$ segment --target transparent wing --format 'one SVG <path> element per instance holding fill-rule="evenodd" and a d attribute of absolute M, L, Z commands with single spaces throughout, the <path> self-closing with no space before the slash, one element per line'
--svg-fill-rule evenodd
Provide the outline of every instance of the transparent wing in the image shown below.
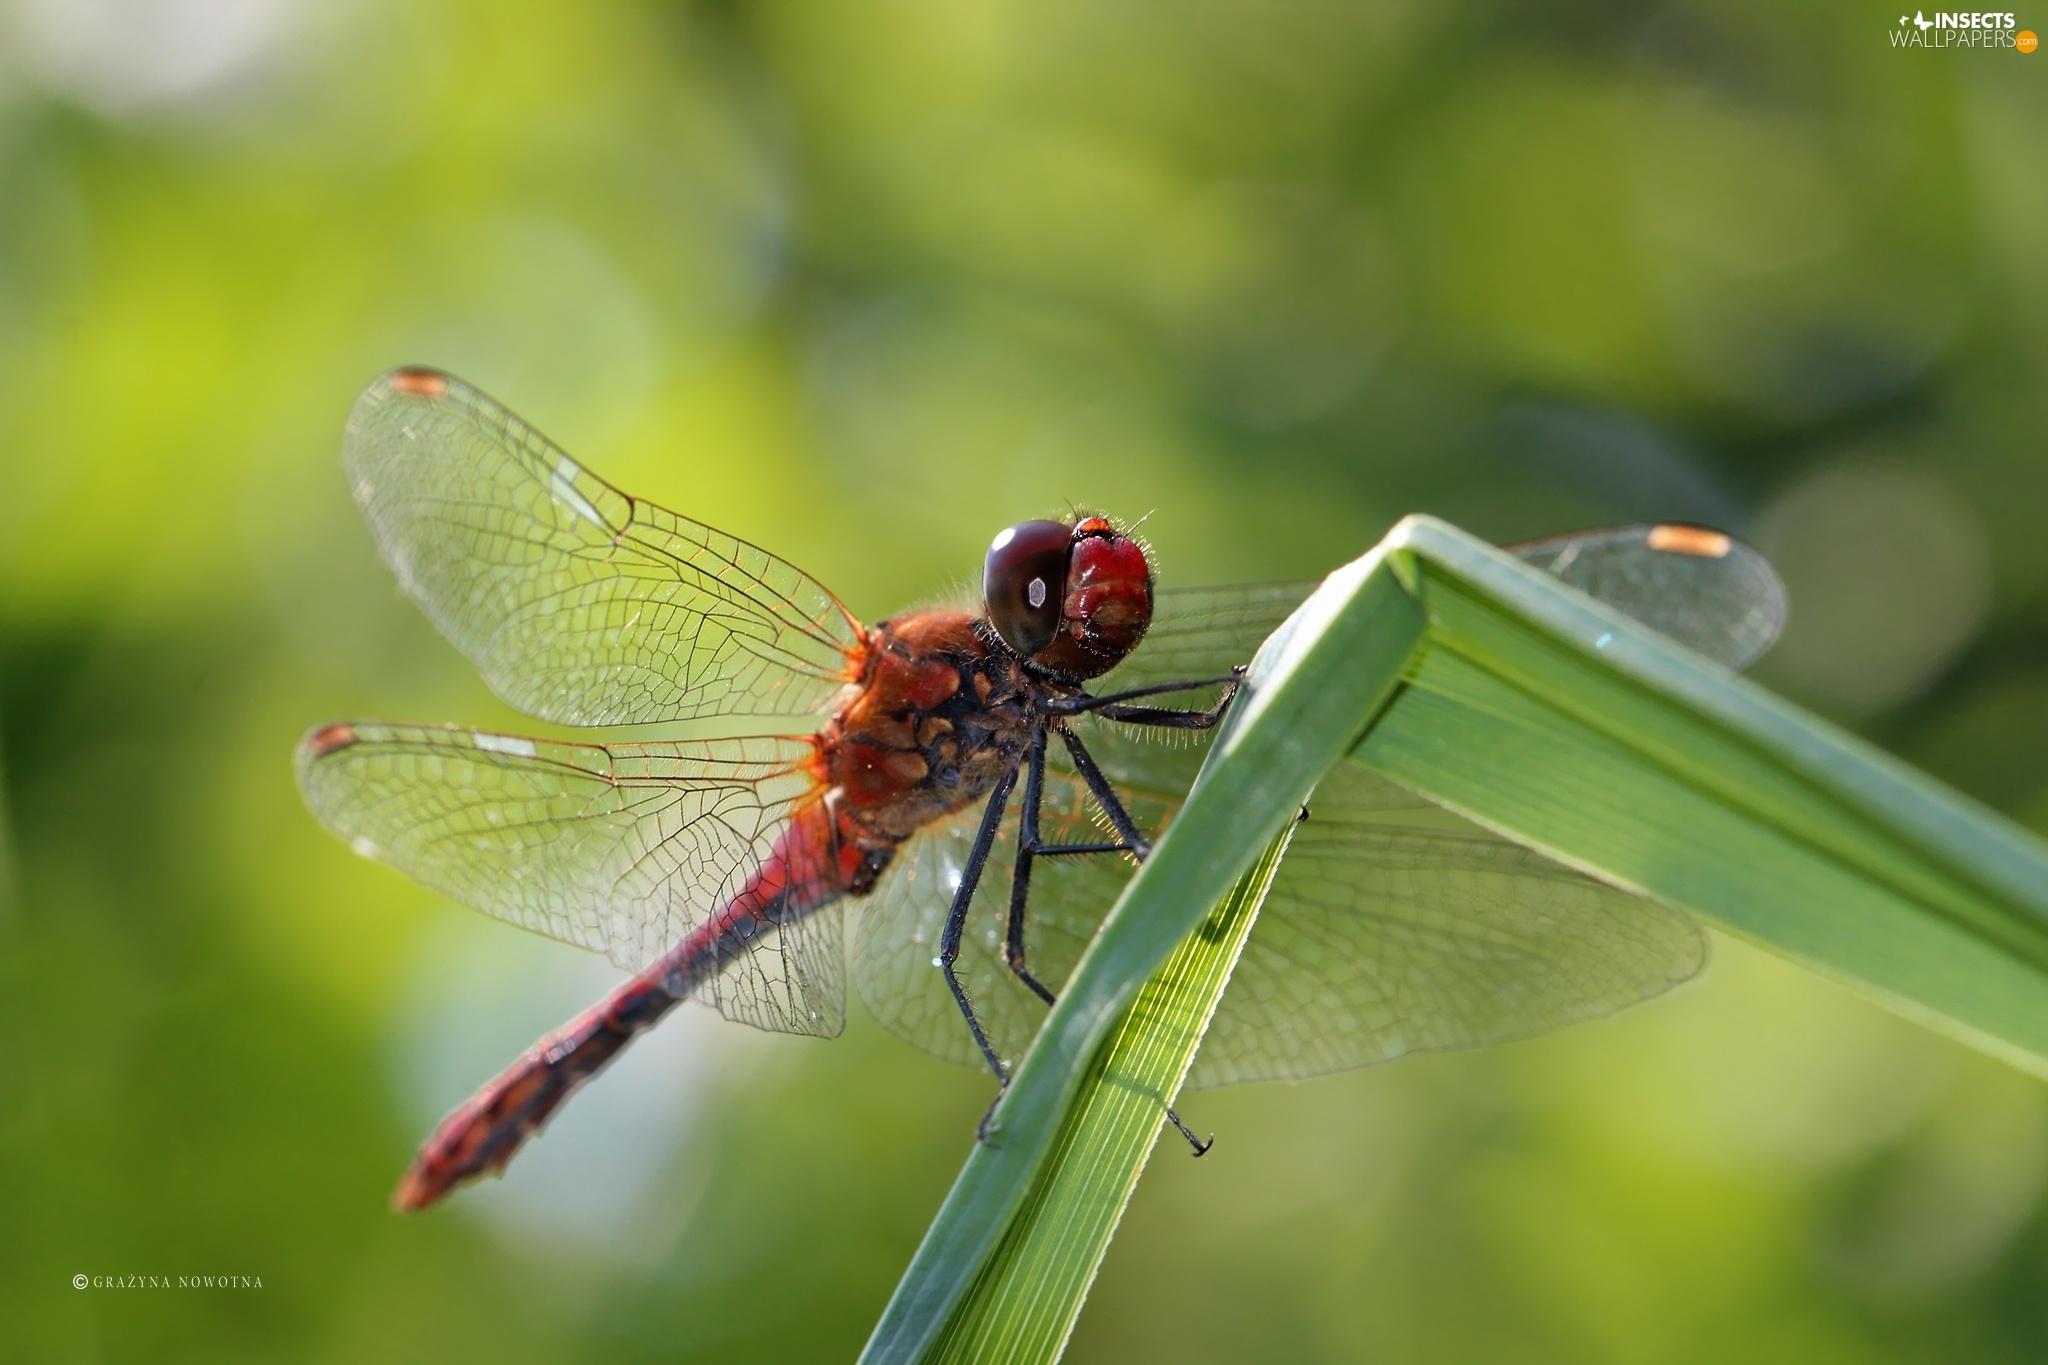
<path fill-rule="evenodd" d="M 1752 548 L 1720 532 L 1682 524 L 1657 523 L 1579 532 L 1504 548 L 1624 614 L 1729 667 L 1744 668 L 1768 648 L 1784 625 L 1788 607 L 1782 584 L 1766 559 Z M 1244 663 L 1317 584 L 1312 580 L 1246 585 L 1158 590 L 1153 625 L 1130 660 L 1113 672 L 1102 690 L 1214 676 Z"/>
<path fill-rule="evenodd" d="M 937 1057 L 977 1068 L 985 1066 L 937 965 L 943 926 L 980 823 L 982 808 L 973 807 L 919 833 L 908 842 L 861 907 L 854 953 L 856 988 L 869 1011 L 888 1031 Z M 956 969 L 994 1048 L 1009 1061 L 1018 1060 L 1042 1024 L 1048 1007 L 1008 969 L 1004 949 L 1018 829 L 1017 798 L 1013 800 L 971 905 Z M 1064 984 L 1133 869 L 1127 858 L 1107 856 L 1040 858 L 1033 867 L 1027 917 L 1028 967 L 1054 989 Z M 1055 842 L 1086 842 L 1105 837 L 1085 788 L 1068 771 L 1048 771 L 1040 836 Z M 1155 822 L 1164 812 L 1158 802 L 1133 808 L 1140 821 Z"/>
<path fill-rule="evenodd" d="M 1312 580 L 1291 580 L 1256 584 L 1185 588 L 1162 588 L 1155 591 L 1153 620 L 1138 648 L 1096 688 L 1104 692 L 1166 682 L 1214 677 L 1249 662 L 1263 640 L 1287 618 L 1318 584 Z"/>
<path fill-rule="evenodd" d="M 1787 616 L 1783 584 L 1760 553 L 1719 532 L 1667 522 L 1583 532 L 1509 546 L 1510 551 L 1621 612 L 1732 668 L 1746 666 L 1774 641 Z M 1235 586 L 1161 590 L 1156 594 L 1154 624 L 1131 658 L 1106 677 L 1098 691 L 1216 677 L 1247 661 L 1317 584 L 1302 580 Z M 1211 737 L 1208 733 L 1123 727 L 1090 720 L 1082 724 L 1103 768 L 1117 782 L 1174 803 L 1190 786 Z M 1158 698 L 1166 705 L 1208 705 L 1215 693 L 1210 689 Z"/>
<path fill-rule="evenodd" d="M 1415 1051 L 1470 1047 L 1505 1041 L 1609 1014 L 1659 994 L 1697 974 L 1708 957 L 1706 938 L 1688 918 L 1652 902 L 1593 881 L 1435 807 L 1347 760 L 1317 788 L 1199 1053 L 1189 1084 L 1199 1086 L 1306 1077 L 1387 1061 Z"/>
<path fill-rule="evenodd" d="M 1688 918 L 1601 884 L 1513 845 L 1347 762 L 1318 788 L 1198 1055 L 1190 1083 L 1199 1086 L 1306 1077 L 1388 1061 L 1414 1051 L 1478 1046 L 1518 1038 L 1618 1011 L 1689 980 L 1707 961 L 1707 940 Z M 887 1030 L 938 1057 L 975 1068 L 984 1065 L 937 967 L 941 931 L 980 819 L 970 809 L 911 840 L 863 906 L 855 951 L 856 979 L 863 1002 Z M 969 913 L 957 970 L 998 1054 L 1017 1060 L 1041 1026 L 1047 1009 L 1007 968 L 1003 950 L 1017 827 L 1015 814 L 1005 821 Z M 1029 966 L 1053 990 L 1062 989 L 1133 868 L 1126 858 L 1043 859 L 1034 866 L 1026 936 Z M 1041 832 L 1062 842 L 1100 838 L 1100 821 L 1086 790 L 1069 773 L 1051 772 Z M 1158 828 L 1174 804 L 1156 794 L 1124 791 L 1140 824 Z"/>
<path fill-rule="evenodd" d="M 744 541 L 621 492 L 582 467 L 509 411 L 457 379 L 429 370 L 403 368 L 371 384 L 350 413 L 343 462 L 380 550 L 404 588 L 448 639 L 472 659 L 495 692 L 525 712 L 564 725 L 599 725 L 688 720 L 711 715 L 796 715 L 817 712 L 845 680 L 846 655 L 860 632 L 834 595 L 796 568 Z"/>
<path fill-rule="evenodd" d="M 814 751 L 805 740 L 761 739 L 606 745 L 555 742 L 449 728 L 366 724 L 327 726 L 306 737 L 297 755 L 300 786 L 314 814 L 359 853 L 385 861 L 423 884 L 484 912 L 562 941 L 604 952 L 623 968 L 644 968 L 733 900 L 758 871 L 797 808 L 817 787 L 804 765 Z M 836 1034 L 844 1023 L 843 944 L 837 915 L 806 917 L 749 940 L 718 978 L 697 992 L 730 1018 L 780 1032 Z"/>
<path fill-rule="evenodd" d="M 1786 622 L 1787 600 L 1781 581 L 1766 559 L 1754 549 L 1719 531 L 1681 524 L 1665 523 L 1577 533 L 1509 547 L 1527 562 L 1693 650 L 1734 669 L 1744 669 L 1770 647 Z"/>

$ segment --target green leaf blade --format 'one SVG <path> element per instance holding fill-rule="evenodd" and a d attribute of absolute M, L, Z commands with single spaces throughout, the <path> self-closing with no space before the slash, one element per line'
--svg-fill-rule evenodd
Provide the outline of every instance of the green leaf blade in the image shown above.
<path fill-rule="evenodd" d="M 1430 645 L 1356 754 L 1367 766 L 1558 860 L 1697 914 L 1930 1025 L 2036 1072 L 2048 1075 L 2048 855 L 1991 813 L 1761 690 L 1621 620 L 1453 528 L 1418 520 L 1402 527 L 1431 626 Z"/>

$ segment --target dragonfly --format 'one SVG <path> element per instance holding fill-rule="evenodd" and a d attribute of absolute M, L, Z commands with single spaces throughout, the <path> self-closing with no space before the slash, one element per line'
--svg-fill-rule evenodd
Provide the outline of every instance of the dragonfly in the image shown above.
<path fill-rule="evenodd" d="M 297 749 L 298 784 L 316 818 L 355 849 L 487 914 L 607 956 L 631 975 L 606 997 L 535 1044 L 439 1124 L 402 1178 L 393 1204 L 420 1210 L 476 1177 L 499 1173 L 567 1098 L 683 999 L 762 1029 L 827 1037 L 843 1031 L 849 984 L 885 1029 L 944 1059 L 988 1068 L 1003 1084 L 1127 878 L 1176 810 L 1256 648 L 1316 586 L 1307 580 L 1200 589 L 1155 585 L 1149 547 L 1103 514 L 1027 521 L 998 533 L 985 556 L 981 601 L 919 608 L 866 625 L 817 580 L 763 548 L 614 488 L 478 389 L 438 370 L 408 367 L 374 381 L 350 412 L 343 455 L 354 498 L 397 582 L 505 702 L 559 727 L 666 727 L 676 739 L 540 738 L 446 726 L 345 721 L 313 728 Z M 1346 760 L 1317 787 L 1199 1052 L 1190 1086 L 1311 1077 L 1430 1050 L 1481 1046 L 1612 1013 L 1690 979 L 1708 957 L 1704 934 L 1684 915 L 1546 860 Z M 1726 534 L 1693 525 L 1655 524 L 1590 531 L 1511 547 L 1526 561 L 1728 668 L 1744 667 L 1772 643 L 1786 617 L 1783 587 L 1762 555 Z M 1198 1156 L 1207 1146 L 1166 1109 Z"/>

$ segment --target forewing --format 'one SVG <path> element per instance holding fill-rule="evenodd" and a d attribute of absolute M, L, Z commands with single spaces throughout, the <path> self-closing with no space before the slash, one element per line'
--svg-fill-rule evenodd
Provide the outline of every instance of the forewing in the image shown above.
<path fill-rule="evenodd" d="M 1311 579 L 1225 586 L 1157 589 L 1152 622 L 1136 651 L 1110 674 L 1099 689 L 1105 692 L 1174 681 L 1206 679 L 1226 674 L 1249 661 L 1263 640 L 1286 619 L 1317 584 Z"/>
<path fill-rule="evenodd" d="M 1310 581 L 1281 581 L 1237 586 L 1158 590 L 1155 595 L 1154 621 L 1135 653 L 1094 688 L 1100 694 L 1178 681 L 1200 684 L 1191 689 L 1145 699 L 1143 704 L 1194 709 L 1210 708 L 1221 693 L 1214 680 L 1249 662 L 1265 638 L 1288 617 L 1317 584 Z M 1170 811 L 1189 790 L 1214 732 L 1126 725 L 1085 714 L 1071 723 L 1127 801 L 1152 800 Z"/>
<path fill-rule="evenodd" d="M 350 414 L 343 461 L 366 521 L 403 588 L 506 701 L 535 716 L 571 726 L 678 721 L 713 715 L 796 715 L 817 712 L 841 684 L 858 631 L 834 595 L 795 567 L 739 539 L 621 492 L 588 471 L 513 414 L 459 380 L 433 371 L 408 369 L 389 374 L 366 389 Z"/>
<path fill-rule="evenodd" d="M 803 766 L 814 750 L 805 740 L 759 739 L 604 745 L 545 741 L 451 728 L 365 724 L 328 726 L 309 735 L 298 753 L 299 782 L 308 804 L 324 824 L 363 854 L 389 863 L 428 887 L 501 919 L 572 944 L 604 952 L 628 970 L 645 968 L 729 903 L 753 877 L 815 782 Z M 751 939 L 718 978 L 696 992 L 730 1018 L 784 1032 L 836 1034 L 844 1022 L 843 945 L 837 914 L 805 917 Z"/>
<path fill-rule="evenodd" d="M 1295 1079 L 1387 1061 L 1415 1051 L 1471 1047 L 1519 1038 L 1613 1012 L 1661 993 L 1697 974 L 1707 960 L 1707 941 L 1691 920 L 1655 903 L 1591 880 L 1410 795 L 1359 765 L 1346 760 L 1318 786 L 1196 1060 L 1191 1085 Z"/>
<path fill-rule="evenodd" d="M 1784 625 L 1788 602 L 1781 582 L 1763 555 L 1730 536 L 1704 528 L 1672 523 L 1643 524 L 1568 534 L 1504 547 L 1510 552 L 1624 614 L 1731 668 L 1745 668 L 1768 648 Z M 1153 624 L 1133 656 L 1105 679 L 1104 691 L 1184 679 L 1215 677 L 1249 661 L 1261 643 L 1317 585 L 1312 579 L 1217 587 L 1166 588 L 1156 591 Z"/>
<path fill-rule="evenodd" d="M 1787 600 L 1783 585 L 1766 559 L 1754 549 L 1719 531 L 1667 522 L 1577 533 L 1509 547 L 1526 561 L 1685 646 L 1734 669 L 1745 668 L 1769 648 L 1787 620 Z"/>

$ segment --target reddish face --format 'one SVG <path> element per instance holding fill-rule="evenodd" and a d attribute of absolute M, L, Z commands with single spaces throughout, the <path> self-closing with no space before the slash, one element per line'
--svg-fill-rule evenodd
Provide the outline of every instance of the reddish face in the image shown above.
<path fill-rule="evenodd" d="M 984 607 L 991 626 L 1009 648 L 1050 676 L 1066 681 L 1081 681 L 1107 672 L 1131 652 L 1149 625 L 1152 606 L 1150 564 L 1143 548 L 1102 518 L 1090 516 L 1073 525 L 1052 521 L 1031 521 L 1008 528 L 994 539 L 984 565 Z"/>

